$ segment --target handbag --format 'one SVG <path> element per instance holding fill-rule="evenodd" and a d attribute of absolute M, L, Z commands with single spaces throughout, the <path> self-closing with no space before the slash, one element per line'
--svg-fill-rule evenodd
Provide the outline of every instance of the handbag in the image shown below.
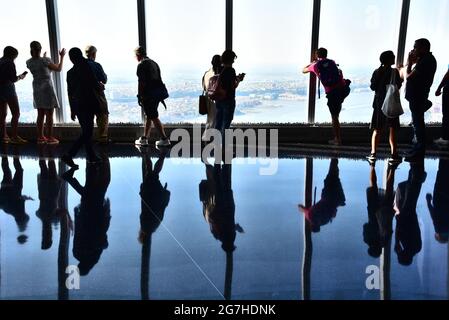
<path fill-rule="evenodd" d="M 391 79 L 391 83 L 386 86 L 387 87 L 386 96 L 382 107 L 382 111 L 385 116 L 389 118 L 396 118 L 404 114 L 404 110 L 403 110 L 400 97 L 400 93 L 398 87 L 396 83 L 396 70 L 394 70 Z"/>
<path fill-rule="evenodd" d="M 169 98 L 169 94 L 165 84 L 161 81 L 159 83 L 150 89 L 148 93 L 150 98 L 160 102 L 161 102 Z"/>
<path fill-rule="evenodd" d="M 199 96 L 199 114 L 202 115 L 207 115 L 208 113 L 208 107 L 209 99 L 206 95 L 204 91 L 203 94 Z"/>

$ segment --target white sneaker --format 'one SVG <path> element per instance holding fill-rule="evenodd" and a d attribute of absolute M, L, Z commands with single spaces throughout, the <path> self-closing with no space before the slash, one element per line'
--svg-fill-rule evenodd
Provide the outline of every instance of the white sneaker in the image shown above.
<path fill-rule="evenodd" d="M 171 145 L 171 143 L 169 139 L 167 137 L 166 139 L 162 139 L 156 142 L 156 146 L 159 147 L 170 147 Z"/>
<path fill-rule="evenodd" d="M 145 147 L 149 145 L 148 143 L 148 139 L 146 137 L 142 137 L 140 138 L 135 141 L 135 145 L 140 146 L 141 146 Z"/>
<path fill-rule="evenodd" d="M 437 145 L 442 146 L 449 146 L 449 140 L 446 140 L 442 138 L 438 139 L 433 142 Z"/>

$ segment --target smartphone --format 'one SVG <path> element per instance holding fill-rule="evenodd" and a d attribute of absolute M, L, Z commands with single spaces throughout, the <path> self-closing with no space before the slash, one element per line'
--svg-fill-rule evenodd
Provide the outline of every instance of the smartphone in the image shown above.
<path fill-rule="evenodd" d="M 26 71 L 21 74 L 24 76 L 26 76 L 28 73 L 28 71 Z"/>

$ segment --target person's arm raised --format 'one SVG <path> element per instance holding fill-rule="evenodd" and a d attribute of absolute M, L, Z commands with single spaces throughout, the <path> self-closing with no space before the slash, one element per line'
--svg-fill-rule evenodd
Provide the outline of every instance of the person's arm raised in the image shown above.
<path fill-rule="evenodd" d="M 59 53 L 60 59 L 58 60 L 60 60 L 58 64 L 52 63 L 49 64 L 48 67 L 51 70 L 57 72 L 61 72 L 63 67 L 64 58 L 66 54 L 66 50 L 64 49 L 62 49 Z M 46 53 L 44 53 L 44 58 L 46 58 Z"/>

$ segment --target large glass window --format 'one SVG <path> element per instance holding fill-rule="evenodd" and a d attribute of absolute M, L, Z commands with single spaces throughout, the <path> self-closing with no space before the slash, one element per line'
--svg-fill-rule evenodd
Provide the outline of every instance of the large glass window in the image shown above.
<path fill-rule="evenodd" d="M 312 1 L 308 0 L 295 1 L 287 0 L 239 0 L 234 2 L 234 50 L 238 56 L 235 67 L 238 73 L 243 72 L 247 74 L 245 81 L 238 90 L 237 107 L 235 122 L 248 123 L 291 123 L 306 122 L 308 110 L 307 97 L 309 78 L 300 73 L 301 67 L 307 64 L 310 58 L 310 49 L 312 14 Z"/>
<path fill-rule="evenodd" d="M 13 46 L 19 51 L 19 55 L 15 62 L 18 75 L 27 70 L 26 62 L 30 57 L 30 50 L 29 45 L 31 41 L 37 41 L 41 42 L 44 51 L 49 52 L 47 20 L 45 2 L 44 0 L 18 0 L 14 1 L 0 0 L 0 29 L 1 31 L 0 44 L 1 57 L 3 54 L 3 49 L 7 46 Z M 29 123 L 36 121 L 37 114 L 33 107 L 32 77 L 29 73 L 24 81 L 19 81 L 16 85 L 17 92 L 21 109 L 21 117 L 20 121 Z"/>
<path fill-rule="evenodd" d="M 407 36 L 406 56 L 413 48 L 415 40 L 422 38 L 428 38 L 432 45 L 432 51 L 438 62 L 438 67 L 433 87 L 430 94 L 430 100 L 434 103 L 434 107 L 430 111 L 426 113 L 426 120 L 430 122 L 442 122 L 442 102 L 441 97 L 436 97 L 435 92 L 444 75 L 448 71 L 449 63 L 449 59 L 448 55 L 449 49 L 449 44 L 447 40 L 449 36 L 449 1 L 445 0 L 426 1 L 420 0 L 415 0 L 411 2 L 409 26 Z M 405 120 L 410 121 L 410 112 L 406 103 L 407 116 Z"/>
<path fill-rule="evenodd" d="M 193 1 L 177 0 L 149 0 L 146 5 L 147 9 L 147 36 L 149 57 L 155 60 L 160 66 L 163 78 L 170 92 L 171 97 L 167 102 L 169 110 L 165 111 L 160 108 L 161 121 L 173 123 L 206 121 L 204 117 L 200 117 L 198 113 L 198 97 L 202 91 L 202 78 L 204 74 L 211 66 L 210 62 L 215 54 L 221 54 L 225 48 L 225 0 L 197 0 Z"/>
<path fill-rule="evenodd" d="M 93 45 L 98 49 L 97 60 L 103 67 L 109 79 L 106 88 L 106 93 L 109 103 L 110 123 L 141 123 L 141 110 L 137 103 L 137 82 L 136 73 L 137 63 L 134 57 L 134 50 L 138 45 L 137 1 L 117 0 L 98 0 L 94 1 L 84 0 L 63 0 L 58 2 L 60 31 L 62 46 L 68 49 L 78 47 L 84 50 L 87 45 Z M 68 58 L 65 68 L 66 72 L 72 65 Z M 70 118 L 66 112 L 66 120 Z"/>
<path fill-rule="evenodd" d="M 351 0 L 322 0 L 321 11 L 320 38 L 320 46 L 329 49 L 329 58 L 335 60 L 343 71 L 345 78 L 352 80 L 352 93 L 345 101 L 340 119 L 342 122 L 351 123 L 357 122 L 370 123 L 372 115 L 372 103 L 374 95 L 370 89 L 370 81 L 373 71 L 380 66 L 379 57 L 382 52 L 390 49 L 396 53 L 402 1 L 398 0 L 369 0 L 365 1 Z M 321 99 L 317 100 L 316 111 L 316 122 L 330 122 L 331 118 L 327 105 L 327 100 L 323 92 Z"/>

